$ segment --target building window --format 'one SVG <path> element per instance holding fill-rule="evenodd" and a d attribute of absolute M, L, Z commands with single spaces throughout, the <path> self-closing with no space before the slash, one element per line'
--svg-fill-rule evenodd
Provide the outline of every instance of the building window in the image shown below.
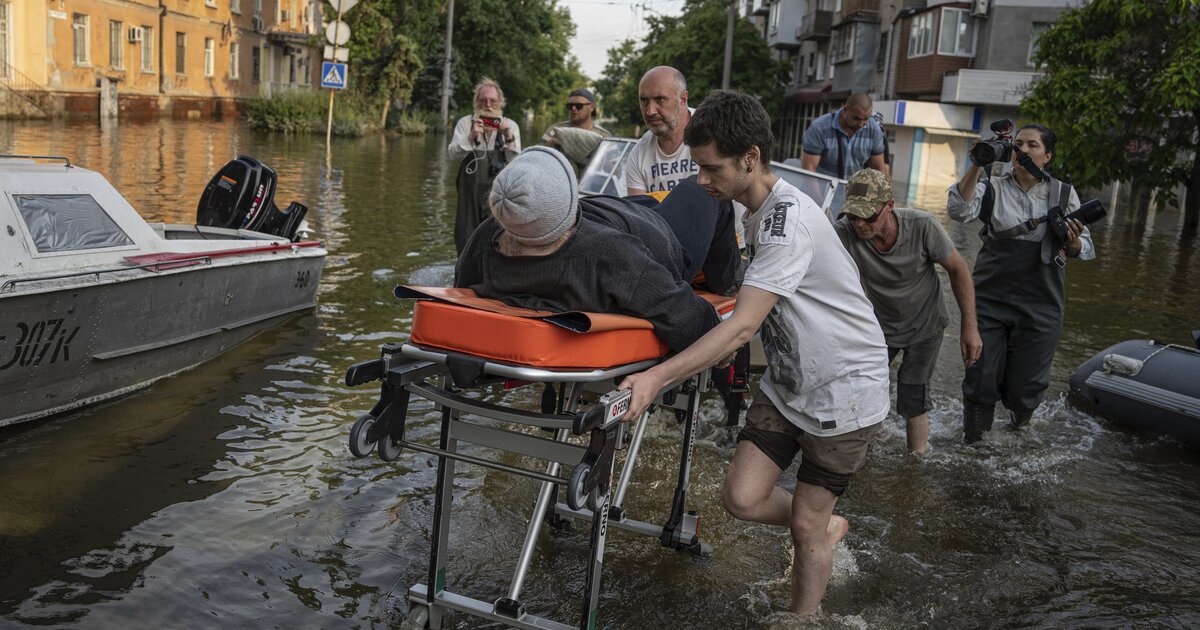
<path fill-rule="evenodd" d="M 142 27 L 143 31 L 143 38 L 140 46 L 141 58 L 141 72 L 154 73 L 153 52 L 154 54 L 153 40 L 153 27 Z"/>
<path fill-rule="evenodd" d="M 914 17 L 911 26 L 908 50 L 908 57 L 912 58 L 933 54 L 935 11 L 930 11 Z"/>
<path fill-rule="evenodd" d="M 886 65 L 888 52 L 889 38 L 889 31 L 881 33 L 879 46 L 877 50 L 876 65 L 876 72 L 880 73 L 884 72 Z"/>
<path fill-rule="evenodd" d="M 231 80 L 235 80 L 239 79 L 239 63 L 238 56 L 239 58 L 240 45 L 235 42 L 231 43 L 230 52 L 230 66 L 229 75 Z"/>
<path fill-rule="evenodd" d="M 186 33 L 176 32 L 175 71 L 178 74 L 186 74 L 185 60 L 186 52 Z"/>
<path fill-rule="evenodd" d="M 826 54 L 824 50 L 817 51 L 816 66 L 816 70 L 815 81 L 822 81 L 825 79 L 826 59 Z"/>
<path fill-rule="evenodd" d="M 110 51 L 110 66 L 115 69 L 124 69 L 123 56 L 123 43 L 122 39 L 123 31 L 123 23 L 116 21 L 110 21 L 109 37 Z"/>
<path fill-rule="evenodd" d="M 847 26 L 836 29 L 833 34 L 833 39 L 831 47 L 831 56 L 833 64 L 853 59 L 855 32 L 856 34 L 856 23 L 852 22 Z"/>
<path fill-rule="evenodd" d="M 780 0 L 776 0 L 770 4 L 769 11 L 769 17 L 770 33 L 773 34 L 777 33 L 779 24 L 780 4 L 781 4 Z"/>
<path fill-rule="evenodd" d="M 89 16 L 81 14 L 74 14 L 73 19 L 73 39 L 74 61 L 75 65 L 89 65 L 90 61 L 89 48 Z"/>
<path fill-rule="evenodd" d="M 12 58 L 11 9 L 11 3 L 6 1 L 0 1 L 0 78 L 10 78 L 11 73 L 10 68 Z"/>
<path fill-rule="evenodd" d="M 232 13 L 239 14 L 241 13 L 240 6 L 240 0 L 230 0 L 230 10 Z"/>
<path fill-rule="evenodd" d="M 210 38 L 205 38 L 204 45 L 204 76 L 209 77 L 214 76 L 214 57 L 215 53 L 214 44 L 214 40 Z"/>
<path fill-rule="evenodd" d="M 253 15 L 257 17 L 261 17 L 262 11 L 262 0 L 253 0 Z"/>
<path fill-rule="evenodd" d="M 973 57 L 975 45 L 975 22 L 966 9 L 944 8 L 939 41 L 938 52 L 943 55 Z"/>
<path fill-rule="evenodd" d="M 1040 49 L 1039 41 L 1041 37 L 1052 25 L 1052 23 L 1034 22 L 1031 29 L 1031 38 L 1027 60 L 1027 65 L 1031 67 L 1036 67 L 1035 58 Z"/>
<path fill-rule="evenodd" d="M 257 83 L 261 81 L 261 50 L 257 45 L 252 48 L 252 82 Z"/>

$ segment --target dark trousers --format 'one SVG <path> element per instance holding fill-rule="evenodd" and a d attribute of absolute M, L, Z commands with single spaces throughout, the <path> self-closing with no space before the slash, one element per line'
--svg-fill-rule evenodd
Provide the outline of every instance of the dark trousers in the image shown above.
<path fill-rule="evenodd" d="M 715 293 L 726 294 L 737 288 L 740 257 L 736 244 L 735 219 L 731 201 L 720 202 L 709 195 L 696 181 L 696 176 L 691 176 L 677 184 L 662 203 L 646 204 L 666 221 L 683 248 L 685 260 L 684 279 L 694 278 L 698 272 L 703 271 L 708 289 Z"/>

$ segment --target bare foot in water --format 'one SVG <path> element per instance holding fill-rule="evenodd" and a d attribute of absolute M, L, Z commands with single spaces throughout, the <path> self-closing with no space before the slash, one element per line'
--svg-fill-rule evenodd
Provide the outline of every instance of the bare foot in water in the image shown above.
<path fill-rule="evenodd" d="M 848 532 L 849 528 L 849 522 L 843 517 L 836 515 L 831 515 L 827 531 L 827 540 L 830 546 L 836 545 Z"/>

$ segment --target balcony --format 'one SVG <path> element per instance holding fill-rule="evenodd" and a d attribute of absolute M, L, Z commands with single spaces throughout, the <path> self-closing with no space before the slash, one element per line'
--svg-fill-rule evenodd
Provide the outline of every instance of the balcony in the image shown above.
<path fill-rule="evenodd" d="M 945 103 L 1018 106 L 1028 91 L 1031 84 L 1042 75 L 1032 72 L 1022 72 L 960 69 L 956 72 L 944 75 L 942 82 L 941 101 Z"/>
<path fill-rule="evenodd" d="M 841 10 L 839 16 L 839 20 L 844 21 L 854 17 L 863 17 L 878 18 L 880 5 L 880 0 L 842 0 Z"/>
<path fill-rule="evenodd" d="M 833 12 L 826 10 L 817 10 L 803 16 L 801 23 L 796 32 L 796 38 L 801 41 L 810 40 L 824 40 L 830 37 L 833 18 Z"/>

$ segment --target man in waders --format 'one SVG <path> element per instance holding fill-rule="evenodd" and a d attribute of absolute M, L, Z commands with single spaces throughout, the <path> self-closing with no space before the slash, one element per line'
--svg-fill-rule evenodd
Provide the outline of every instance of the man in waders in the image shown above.
<path fill-rule="evenodd" d="M 474 113 L 459 119 L 456 124 L 447 151 L 449 158 L 461 161 L 456 181 L 457 205 L 454 236 L 456 253 L 461 253 L 472 232 L 489 214 L 487 200 L 494 178 L 506 164 L 521 152 L 519 129 L 515 121 L 503 116 L 504 96 L 499 84 L 491 79 L 485 78 L 474 88 Z"/>
<path fill-rule="evenodd" d="M 1051 177 L 1043 171 L 1054 155 L 1056 134 L 1042 125 L 1033 124 L 1021 128 L 1012 141 L 1012 171 L 980 182 L 983 164 L 976 163 L 976 142 L 971 145 L 972 163 L 963 178 L 948 189 L 948 215 L 962 223 L 977 218 L 983 223 L 981 248 L 973 269 L 978 325 L 984 349 L 980 360 L 967 369 L 963 382 L 964 442 L 977 443 L 992 426 L 996 401 L 1000 401 L 1011 412 L 1010 428 L 1018 428 L 1028 423 L 1042 400 L 1049 383 L 1050 369 L 1060 334 L 1065 310 L 1065 268 L 1067 257 L 1089 260 L 1096 256 L 1089 231 L 1081 222 L 1067 218 L 1065 236 L 1060 242 L 1045 223 L 1053 206 L 1070 213 L 1081 205 L 1074 187 Z"/>
<path fill-rule="evenodd" d="M 696 181 L 717 199 L 735 199 L 750 209 L 744 225 L 750 260 L 734 312 L 687 349 L 647 371 L 627 377 L 619 386 L 633 393 L 627 420 L 638 420 L 664 386 L 726 360 L 761 329 L 769 364 L 740 433 L 722 496 L 726 510 L 739 519 L 789 527 L 794 545 L 791 611 L 804 616 L 817 611 L 832 573 L 832 547 L 848 532 L 848 521 L 831 513 L 853 475 L 864 465 L 869 445 L 890 407 L 887 350 L 882 332 L 859 282 L 857 270 L 823 211 L 808 196 L 769 171 L 773 139 L 769 116 L 754 97 L 719 89 L 709 94 L 690 122 L 684 135 L 700 171 Z M 781 474 L 798 454 L 802 453 L 794 492 L 776 485 Z"/>

